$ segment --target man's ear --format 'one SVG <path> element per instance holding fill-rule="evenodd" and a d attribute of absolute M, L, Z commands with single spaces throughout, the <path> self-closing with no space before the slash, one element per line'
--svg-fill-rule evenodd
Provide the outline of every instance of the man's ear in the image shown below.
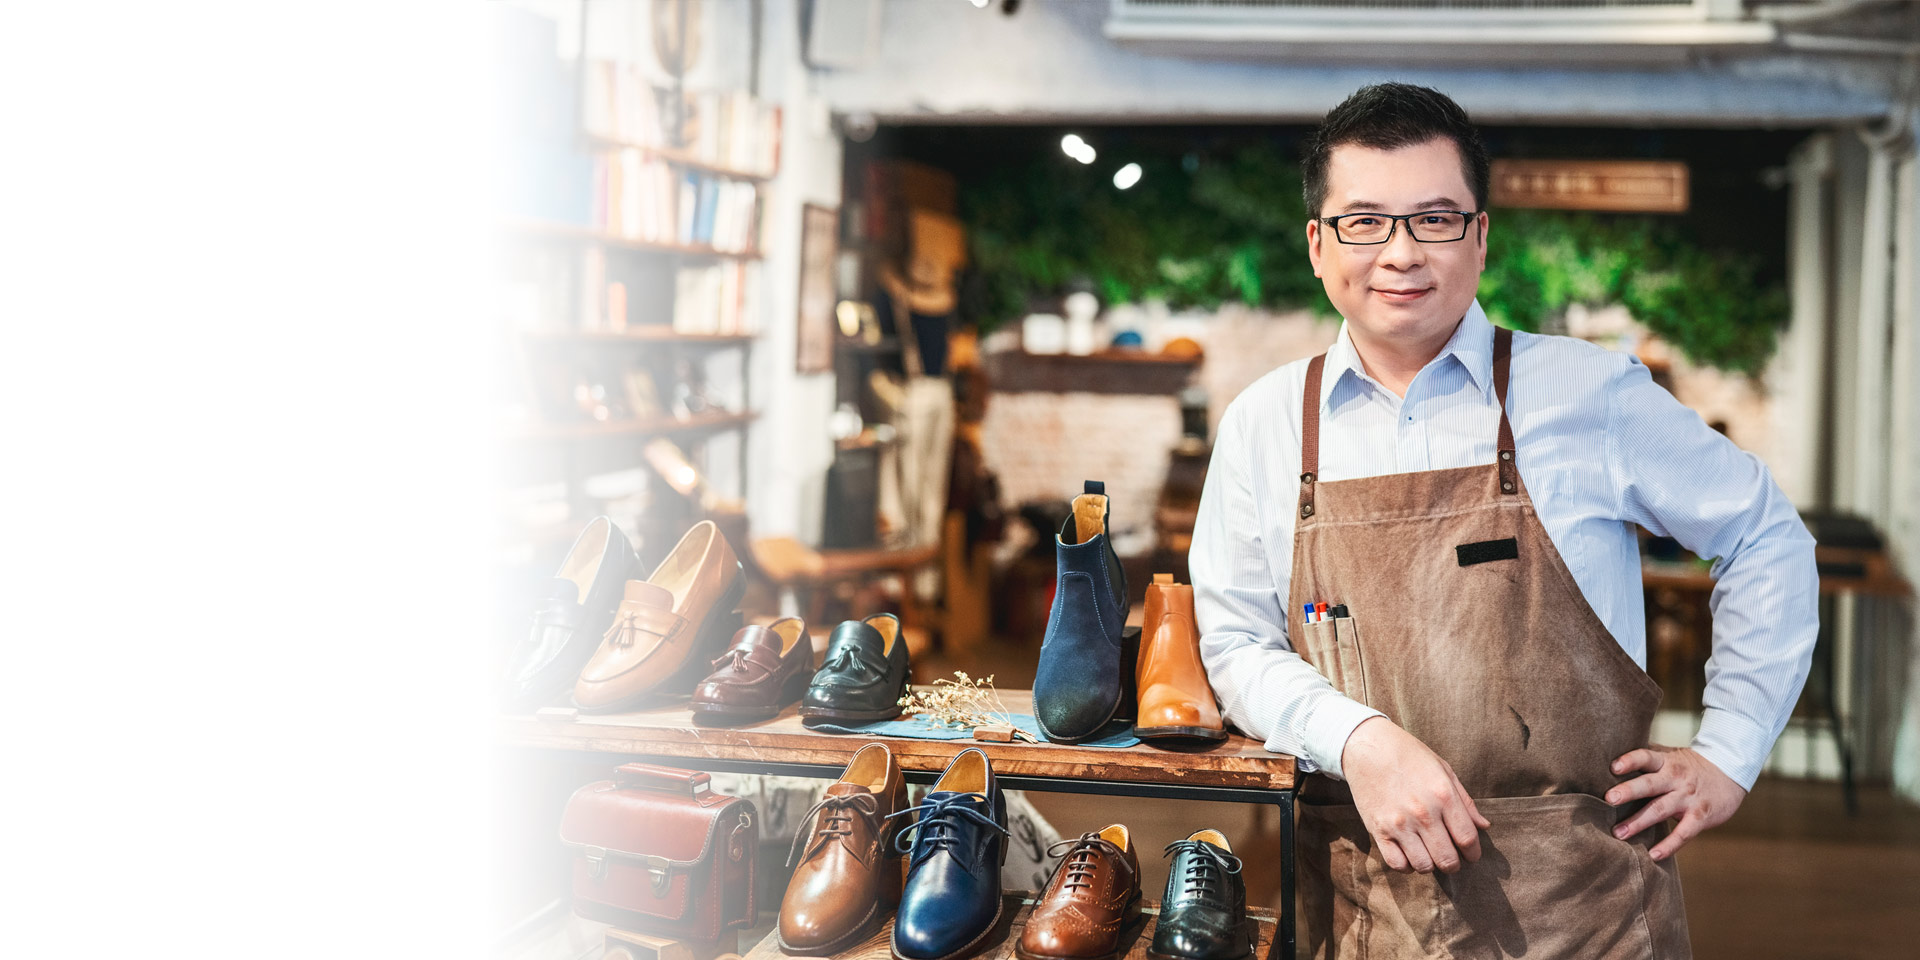
<path fill-rule="evenodd" d="M 1481 211 L 1478 216 L 1480 241 L 1478 250 L 1479 268 L 1483 273 L 1486 268 L 1487 242 L 1490 227 L 1490 215 L 1485 211 Z"/>
<path fill-rule="evenodd" d="M 1321 277 L 1321 258 L 1319 242 L 1321 234 L 1321 222 L 1317 219 L 1310 219 L 1306 226 L 1306 232 L 1308 243 L 1308 253 L 1314 276 Z"/>

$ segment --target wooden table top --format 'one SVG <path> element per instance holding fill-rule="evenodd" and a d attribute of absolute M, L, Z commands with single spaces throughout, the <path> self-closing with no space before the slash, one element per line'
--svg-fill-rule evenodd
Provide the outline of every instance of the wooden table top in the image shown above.
<path fill-rule="evenodd" d="M 989 757 L 997 774 L 1212 787 L 1291 789 L 1296 781 L 1294 757 L 1267 752 L 1261 742 L 1235 732 L 1219 743 L 1166 749 L 1145 743 L 1118 749 L 1046 743 L 914 740 L 825 733 L 805 728 L 794 704 L 772 720 L 731 727 L 696 726 L 684 699 L 664 705 L 621 714 L 560 716 L 520 715 L 501 717 L 501 735 L 510 745 L 673 758 L 845 766 L 858 748 L 877 739 L 887 743 L 904 770 L 940 772 L 960 749 L 979 746 Z M 1031 713 L 1031 691 L 1003 690 L 1000 695 L 1011 713 Z"/>

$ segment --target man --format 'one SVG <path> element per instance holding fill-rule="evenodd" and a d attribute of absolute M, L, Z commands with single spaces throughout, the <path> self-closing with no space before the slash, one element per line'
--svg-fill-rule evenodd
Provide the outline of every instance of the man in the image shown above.
<path fill-rule="evenodd" d="M 1733 446 L 1654 383 L 1638 360 L 1571 339 L 1495 331 L 1475 298 L 1486 254 L 1489 162 L 1477 132 L 1450 98 L 1426 88 L 1385 83 L 1360 90 L 1330 113 L 1310 144 L 1304 171 L 1311 265 L 1346 322 L 1326 355 L 1276 369 L 1239 395 L 1223 417 L 1190 555 L 1204 660 L 1226 715 L 1272 750 L 1297 756 L 1304 773 L 1300 830 L 1303 938 L 1317 957 L 1685 957 L 1690 954 L 1673 852 L 1733 814 L 1756 778 L 1804 683 L 1817 624 L 1812 539 L 1760 461 Z M 1635 523 L 1675 539 L 1715 563 L 1714 638 L 1699 734 L 1683 749 L 1648 743 L 1660 691 L 1644 672 L 1644 618 Z"/>

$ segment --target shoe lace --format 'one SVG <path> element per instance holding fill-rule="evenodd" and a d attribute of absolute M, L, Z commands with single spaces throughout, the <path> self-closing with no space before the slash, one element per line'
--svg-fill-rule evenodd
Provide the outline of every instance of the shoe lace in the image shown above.
<path fill-rule="evenodd" d="M 940 849 L 952 849 L 958 842 L 956 831 L 959 820 L 966 819 L 997 831 L 1003 835 L 1010 835 L 1007 829 L 982 812 L 973 802 L 986 803 L 987 797 L 980 793 L 957 793 L 946 797 L 925 799 L 919 804 L 894 813 L 888 819 L 919 813 L 919 818 L 897 833 L 895 842 L 897 850 L 902 853 L 910 852 L 913 834 L 918 833 L 924 840 L 928 854 Z"/>
<path fill-rule="evenodd" d="M 1182 894 L 1217 902 L 1226 876 L 1240 873 L 1243 865 L 1239 858 L 1203 841 L 1181 840 L 1168 844 L 1164 851 L 1165 856 L 1173 857 L 1180 853 L 1188 853 L 1180 879 Z"/>
<path fill-rule="evenodd" d="M 806 859 L 831 840 L 851 835 L 855 813 L 871 817 L 878 813 L 878 800 L 872 793 L 824 797 L 801 817 L 802 824 L 819 813 L 819 819 L 813 834 L 797 833 L 786 865 L 790 867 L 799 859 Z M 812 839 L 804 854 L 800 853 L 802 839 Z"/>
<path fill-rule="evenodd" d="M 1091 881 L 1099 857 L 1103 855 L 1113 858 L 1117 862 L 1124 863 L 1124 851 L 1116 845 L 1104 839 L 1096 832 L 1088 832 L 1077 838 L 1067 838 L 1051 844 L 1045 852 L 1050 856 L 1063 858 L 1059 869 L 1067 872 L 1062 888 L 1070 890 L 1076 887 L 1091 887 Z"/>

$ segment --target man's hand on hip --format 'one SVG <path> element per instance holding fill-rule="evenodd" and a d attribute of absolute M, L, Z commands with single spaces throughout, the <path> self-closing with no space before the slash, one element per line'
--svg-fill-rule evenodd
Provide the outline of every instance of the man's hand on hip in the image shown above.
<path fill-rule="evenodd" d="M 1665 820 L 1679 819 L 1673 831 L 1650 851 L 1656 861 L 1670 856 L 1697 835 L 1730 819 L 1748 792 L 1693 749 L 1655 746 L 1629 751 L 1614 761 L 1611 768 L 1617 776 L 1640 770 L 1644 774 L 1614 786 L 1605 795 L 1606 802 L 1615 805 L 1646 798 L 1654 798 L 1633 817 L 1615 827 L 1614 836 L 1626 840 Z"/>
<path fill-rule="evenodd" d="M 1481 854 L 1478 830 L 1490 827 L 1448 764 L 1417 738 L 1378 715 L 1356 726 L 1343 748 L 1342 767 L 1357 808 L 1387 865 L 1394 870 L 1427 873 L 1435 869 L 1451 874 L 1459 870 L 1463 859 L 1477 863 Z"/>

